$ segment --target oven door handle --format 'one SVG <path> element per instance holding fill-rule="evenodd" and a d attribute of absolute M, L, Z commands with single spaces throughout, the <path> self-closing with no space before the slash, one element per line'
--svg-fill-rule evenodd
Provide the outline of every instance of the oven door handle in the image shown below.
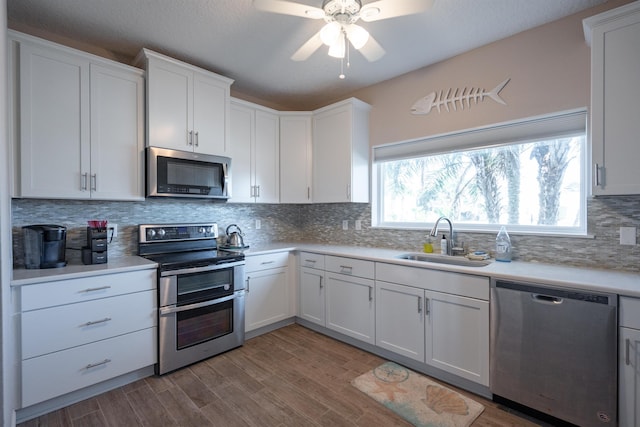
<path fill-rule="evenodd" d="M 175 306 L 161 307 L 159 310 L 159 314 L 162 316 L 184 311 L 196 309 L 213 305 L 232 300 L 244 295 L 245 291 L 244 290 L 240 290 L 229 296 L 212 300 L 192 304 L 184 306 Z"/>
<path fill-rule="evenodd" d="M 231 261 L 227 262 L 223 262 L 206 266 L 198 267 L 187 268 L 178 270 L 173 270 L 161 271 L 160 277 L 179 275 L 210 271 L 225 269 L 231 268 L 236 266 L 245 265 L 245 261 Z"/>

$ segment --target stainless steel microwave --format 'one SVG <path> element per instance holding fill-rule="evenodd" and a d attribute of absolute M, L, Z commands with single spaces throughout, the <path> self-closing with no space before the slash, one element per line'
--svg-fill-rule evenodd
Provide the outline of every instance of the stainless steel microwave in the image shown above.
<path fill-rule="evenodd" d="M 230 197 L 231 172 L 231 159 L 227 157 L 153 147 L 146 147 L 146 197 L 178 197 L 218 199 L 224 201 Z"/>

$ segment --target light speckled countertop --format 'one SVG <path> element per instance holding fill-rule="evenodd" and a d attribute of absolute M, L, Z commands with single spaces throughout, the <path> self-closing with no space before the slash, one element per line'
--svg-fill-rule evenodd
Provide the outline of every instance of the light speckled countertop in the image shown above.
<path fill-rule="evenodd" d="M 384 262 L 410 266 L 477 275 L 494 278 L 595 291 L 614 293 L 627 296 L 640 297 L 640 274 L 610 270 L 582 268 L 548 264 L 515 261 L 506 263 L 493 261 L 489 265 L 482 267 L 469 267 L 398 259 L 397 256 L 409 252 L 396 250 L 363 247 L 341 246 L 298 243 L 276 243 L 269 245 L 263 245 L 251 248 L 245 252 L 247 256 L 286 250 L 306 251 L 330 255 L 350 257 L 379 262 Z"/>
<path fill-rule="evenodd" d="M 251 256 L 284 251 L 306 251 L 329 255 L 349 257 L 378 262 L 384 262 L 416 267 L 470 274 L 494 278 L 612 293 L 640 298 L 640 274 L 610 270 L 581 268 L 547 264 L 514 261 L 509 263 L 493 262 L 483 267 L 471 267 L 397 259 L 396 257 L 408 251 L 352 246 L 342 246 L 287 242 L 255 246 L 244 251 L 247 256 Z M 17 269 L 13 271 L 12 287 L 36 283 L 145 269 L 151 269 L 156 267 L 155 263 L 138 256 L 128 256 L 109 260 L 108 264 L 86 265 L 70 265 L 62 268 L 37 270 Z"/>
<path fill-rule="evenodd" d="M 144 258 L 137 256 L 126 256 L 110 259 L 107 263 L 103 264 L 83 265 L 85 264 L 71 264 L 61 268 L 41 269 L 14 269 L 11 286 L 20 286 L 51 281 L 55 281 L 100 275 L 118 273 L 146 269 L 153 269 L 157 268 L 157 264 Z"/>

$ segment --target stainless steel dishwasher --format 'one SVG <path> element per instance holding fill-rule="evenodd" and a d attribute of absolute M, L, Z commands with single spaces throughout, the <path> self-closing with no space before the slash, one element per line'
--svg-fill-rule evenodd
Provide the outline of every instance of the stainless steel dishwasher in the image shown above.
<path fill-rule="evenodd" d="M 490 389 L 493 394 L 568 422 L 584 427 L 617 425 L 617 295 L 498 280 L 494 280 L 491 289 L 491 342 Z"/>

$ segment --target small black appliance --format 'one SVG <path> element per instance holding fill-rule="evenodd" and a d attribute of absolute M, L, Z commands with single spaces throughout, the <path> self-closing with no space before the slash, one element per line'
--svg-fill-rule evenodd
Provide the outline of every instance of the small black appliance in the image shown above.
<path fill-rule="evenodd" d="M 25 267 L 28 269 L 39 269 L 64 267 L 67 263 L 65 258 L 66 244 L 66 227 L 58 225 L 45 224 L 23 226 Z"/>

